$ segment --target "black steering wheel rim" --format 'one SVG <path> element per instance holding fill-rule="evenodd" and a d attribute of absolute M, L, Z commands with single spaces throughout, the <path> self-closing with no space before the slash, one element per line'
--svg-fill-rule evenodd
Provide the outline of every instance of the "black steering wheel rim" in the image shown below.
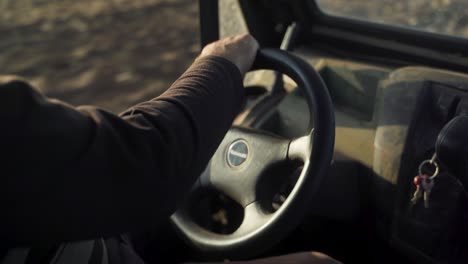
<path fill-rule="evenodd" d="M 276 49 L 261 49 L 258 53 L 252 70 L 263 69 L 276 71 L 285 74 L 295 81 L 303 91 L 308 104 L 313 126 L 307 135 L 289 142 L 287 153 L 289 159 L 302 159 L 304 163 L 302 171 L 295 186 L 282 206 L 274 213 L 259 226 L 242 233 L 227 235 L 215 234 L 196 225 L 186 212 L 179 210 L 170 218 L 179 234 L 193 247 L 207 253 L 224 257 L 245 257 L 254 255 L 272 246 L 296 227 L 300 222 L 307 211 L 308 207 L 316 192 L 321 180 L 326 174 L 333 157 L 335 127 L 333 105 L 327 88 L 320 76 L 310 65 L 301 59 L 287 52 Z M 243 135 L 248 132 L 233 128 L 231 133 L 234 140 L 239 132 Z M 249 206 L 253 210 L 258 210 L 255 205 L 248 204 L 245 208 Z M 258 216 L 260 222 L 263 216 Z"/>

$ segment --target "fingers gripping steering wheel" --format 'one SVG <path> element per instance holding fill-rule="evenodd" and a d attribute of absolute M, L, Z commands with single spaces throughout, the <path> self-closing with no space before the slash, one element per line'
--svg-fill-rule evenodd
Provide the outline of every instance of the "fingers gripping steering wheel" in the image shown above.
<path fill-rule="evenodd" d="M 174 226 L 190 245 L 204 252 L 226 257 L 237 256 L 251 256 L 272 246 L 296 227 L 300 222 L 308 209 L 321 180 L 326 174 L 332 159 L 334 144 L 335 127 L 333 106 L 326 86 L 317 72 L 307 63 L 301 59 L 287 52 L 275 49 L 262 49 L 258 53 L 252 70 L 259 69 L 273 70 L 285 74 L 294 80 L 299 87 L 303 89 L 303 94 L 307 101 L 313 125 L 307 134 L 301 137 L 291 140 L 286 139 L 254 129 L 248 129 L 234 126 L 230 129 L 211 160 L 207 168 L 198 181 L 198 186 L 208 185 L 231 198 L 243 207 L 244 217 L 238 229 L 230 234 L 217 234 L 201 227 L 195 223 L 189 214 L 187 209 L 181 208 L 171 217 Z M 286 200 L 278 210 L 272 213 L 266 213 L 258 195 L 258 185 L 260 177 L 265 170 L 277 163 L 288 160 L 299 160 L 303 163 L 302 170 L 295 185 Z"/>

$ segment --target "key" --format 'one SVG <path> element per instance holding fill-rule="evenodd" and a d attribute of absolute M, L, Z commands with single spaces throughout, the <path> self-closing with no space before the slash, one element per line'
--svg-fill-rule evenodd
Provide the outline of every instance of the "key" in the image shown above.
<path fill-rule="evenodd" d="M 411 200 L 411 203 L 414 205 L 420 200 L 423 194 L 423 192 L 422 187 L 418 185 L 416 188 L 416 189 Z"/>
<path fill-rule="evenodd" d="M 411 200 L 411 203 L 414 205 L 420 200 L 423 195 L 424 191 L 421 184 L 422 181 L 427 178 L 427 175 L 419 175 L 415 177 L 414 176 L 413 182 L 416 187 L 416 189 Z"/>
<path fill-rule="evenodd" d="M 429 204 L 430 194 L 434 185 L 434 180 L 429 177 L 427 177 L 422 180 L 421 185 L 423 189 L 424 194 L 423 196 L 424 202 L 424 206 L 425 208 L 429 208 Z"/>
<path fill-rule="evenodd" d="M 430 160 L 426 160 L 422 161 L 418 168 L 419 175 L 415 177 L 413 181 L 416 186 L 416 190 L 411 201 L 413 205 L 417 203 L 419 199 L 423 196 L 424 204 L 424 208 L 429 208 L 429 201 L 431 192 L 434 185 L 434 178 L 438 176 L 439 171 L 439 167 L 437 161 L 437 156 L 435 152 Z M 423 173 L 423 169 L 427 169 L 424 171 L 433 171 L 433 175 L 428 175 Z"/>

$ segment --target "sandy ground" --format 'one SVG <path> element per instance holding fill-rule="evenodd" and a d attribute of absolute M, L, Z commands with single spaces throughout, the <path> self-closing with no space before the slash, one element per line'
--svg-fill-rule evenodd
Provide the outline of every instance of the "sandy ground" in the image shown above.
<path fill-rule="evenodd" d="M 36 87 L 49 96 L 61 99 L 75 105 L 94 104 L 115 112 L 121 111 L 133 104 L 156 96 L 166 89 L 189 65 L 196 55 L 199 49 L 198 1 L 175 0 L 0 0 L 0 73 L 20 75 L 31 81 Z M 377 21 L 419 28 L 426 30 L 468 37 L 468 17 L 466 0 L 317 0 L 321 6 L 335 14 L 345 14 Z"/>
<path fill-rule="evenodd" d="M 29 80 L 46 95 L 64 100 L 74 105 L 93 104 L 115 112 L 121 111 L 135 103 L 156 96 L 166 89 L 190 64 L 199 51 L 198 10 L 197 1 L 174 0 L 62 0 L 58 1 L 46 0 L 0 0 L 0 64 L 2 74 L 13 74 L 22 76 Z"/>

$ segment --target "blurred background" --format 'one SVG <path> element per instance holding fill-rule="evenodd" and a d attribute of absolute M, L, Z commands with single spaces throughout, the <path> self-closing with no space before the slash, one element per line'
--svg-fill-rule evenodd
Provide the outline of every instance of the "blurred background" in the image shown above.
<path fill-rule="evenodd" d="M 163 91 L 188 67 L 199 51 L 198 1 L 174 0 L 6 0 L 0 0 L 0 74 L 14 74 L 25 78 L 48 96 L 58 98 L 75 105 L 97 105 L 113 112 L 119 112 L 135 103 L 155 97 Z"/>
<path fill-rule="evenodd" d="M 48 96 L 58 98 L 75 105 L 90 104 L 99 106 L 114 112 L 119 112 L 135 103 L 155 97 L 163 91 L 188 67 L 199 51 L 198 1 L 174 0 L 0 0 L 0 74 L 12 74 L 24 77 Z M 468 36 L 468 16 L 465 0 L 316 0 L 324 12 L 334 15 L 350 17 L 457 36 Z"/>
<path fill-rule="evenodd" d="M 462 37 L 468 37 L 468 21 L 467 0 L 316 0 L 320 8 L 327 13 L 334 15 L 343 16 L 380 23 L 406 27 L 424 31 Z"/>

